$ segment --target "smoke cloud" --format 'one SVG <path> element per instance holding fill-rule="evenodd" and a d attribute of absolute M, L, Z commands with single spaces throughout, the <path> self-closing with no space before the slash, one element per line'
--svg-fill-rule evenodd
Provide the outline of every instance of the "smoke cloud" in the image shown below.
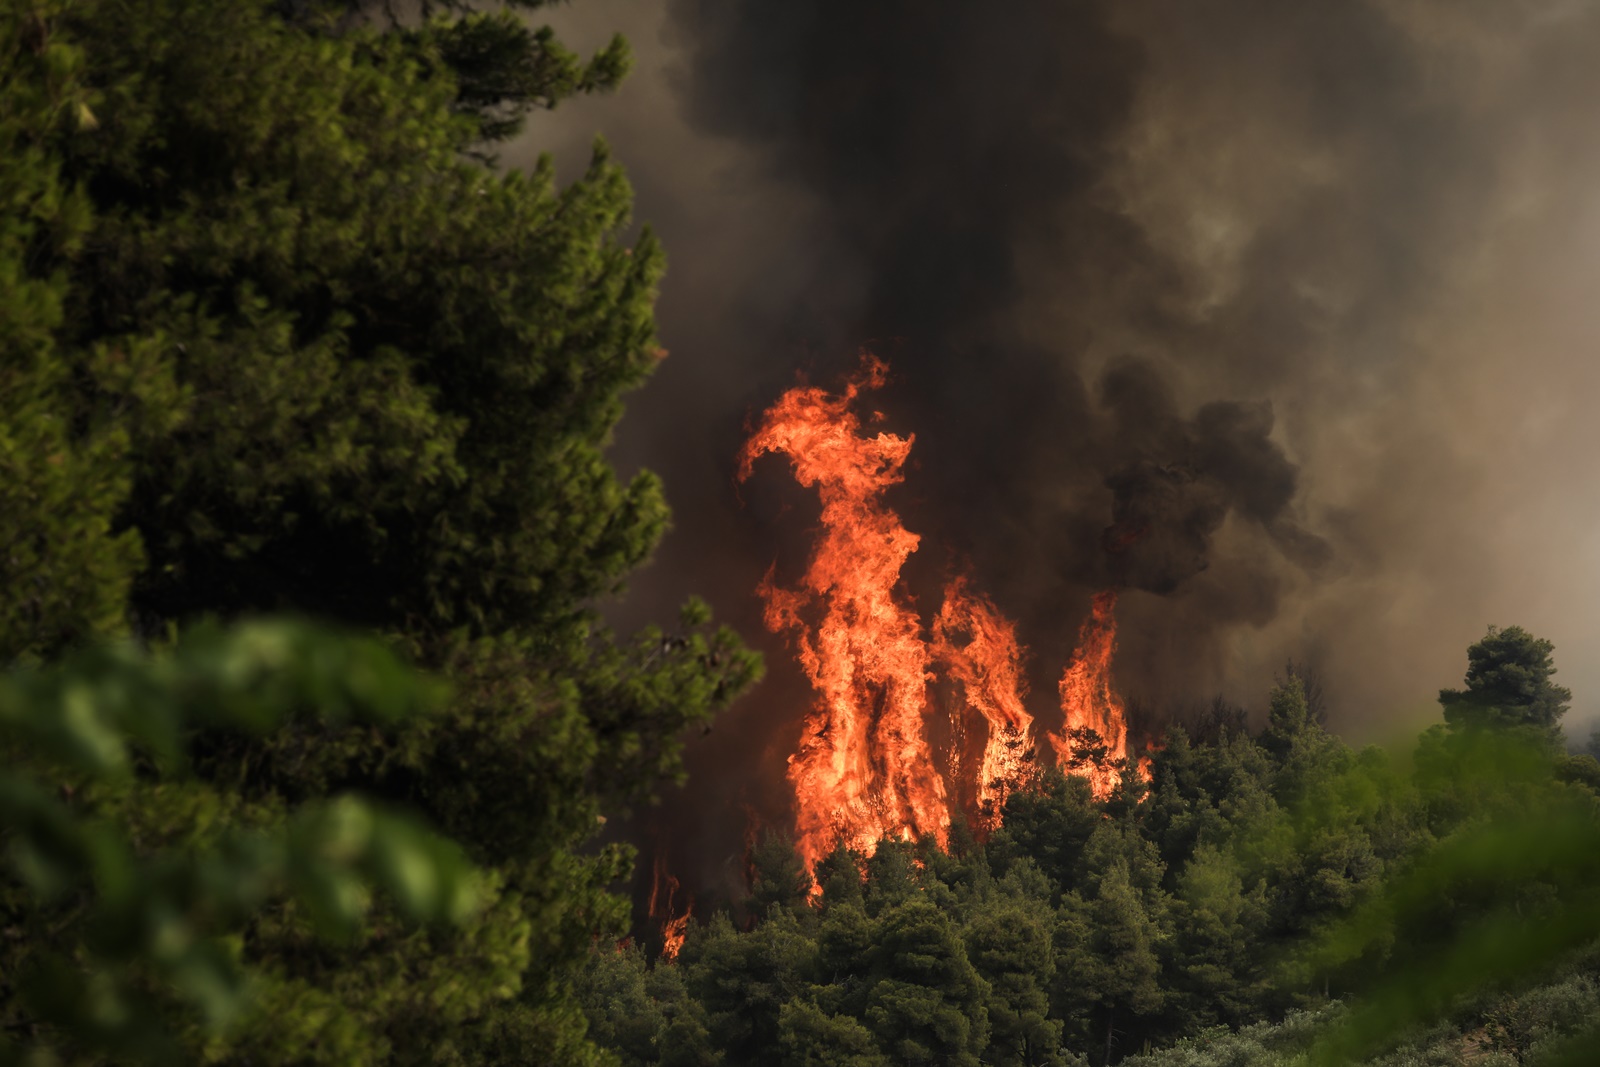
<path fill-rule="evenodd" d="M 1123 449 L 1142 448 L 1144 455 L 1113 470 L 1105 480 L 1113 494 L 1112 523 L 1101 536 L 1114 583 L 1167 597 L 1209 566 L 1212 539 L 1232 513 L 1261 527 L 1286 558 L 1309 570 L 1328 561 L 1332 549 L 1322 538 L 1298 525 L 1290 511 L 1296 495 L 1298 471 L 1270 436 L 1275 423 L 1270 404 L 1217 401 L 1203 405 L 1192 419 L 1182 419 L 1168 390 L 1147 365 L 1128 361 L 1109 370 L 1102 384 L 1102 407 L 1110 413 L 1113 437 Z"/>
<path fill-rule="evenodd" d="M 791 574 L 801 566 L 816 507 L 771 464 L 737 495 L 730 482 L 745 423 L 805 371 L 819 385 L 838 379 L 868 344 L 895 368 L 877 403 L 890 430 L 917 436 L 906 481 L 891 502 L 924 538 L 907 580 L 926 605 L 947 570 L 969 568 L 1029 643 L 1041 717 L 1095 589 L 1122 583 L 1119 684 L 1155 715 L 1176 714 L 1219 693 L 1257 709 L 1286 656 L 1321 668 L 1334 726 L 1360 739 L 1420 725 L 1488 623 L 1519 623 L 1555 641 L 1580 733 L 1600 684 L 1587 652 L 1600 627 L 1600 496 L 1592 491 L 1600 316 L 1590 292 L 1600 264 L 1599 6 L 1574 0 L 1358 0 L 1330 5 L 1241 0 L 1020 0 L 1001 9 L 927 1 L 587 0 L 553 16 L 569 43 L 594 46 L 619 28 L 634 42 L 640 69 L 614 98 L 574 103 L 534 124 L 508 165 L 550 148 L 570 174 L 603 131 L 636 182 L 639 217 L 662 233 L 672 262 L 659 317 L 670 360 L 629 409 L 614 455 L 665 475 L 677 526 L 615 618 L 660 618 L 688 592 L 699 592 L 767 650 L 772 677 L 691 753 L 691 785 L 663 817 L 695 820 L 708 866 L 738 850 L 746 816 L 783 810 L 783 764 L 810 696 L 781 643 L 763 633 L 753 589 L 773 559 Z"/>

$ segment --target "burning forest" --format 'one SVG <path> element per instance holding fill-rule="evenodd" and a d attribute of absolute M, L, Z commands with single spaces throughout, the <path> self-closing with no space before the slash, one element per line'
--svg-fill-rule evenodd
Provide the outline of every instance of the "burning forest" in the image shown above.
<path fill-rule="evenodd" d="M 1588 286 L 1600 259 L 1600 4 L 1590 2 L 1030 0 L 1000 6 L 901 0 L 418 0 L 16 0 L 0 3 L 0 996 L 0 1064 L 1108 1067 L 1595 1063 L 1600 1034 L 1600 745 L 1567 738 L 1562 716 L 1600 685 L 1600 659 L 1554 663 L 1554 647 L 1593 647 L 1600 627 L 1600 494 L 1585 492 L 1600 445 L 1600 314 Z M 1346 737 L 1399 739 L 1393 754 Z"/>
<path fill-rule="evenodd" d="M 1264 1049 L 1241 1032 L 1232 1062 L 1267 1067 L 1285 1050 L 1356 1064 L 1343 1050 L 1378 1048 L 1337 998 L 1392 1004 L 1417 986 L 1454 995 L 1482 988 L 1529 957 L 1551 1003 L 1590 995 L 1600 972 L 1591 961 L 1562 972 L 1567 929 L 1590 904 L 1600 763 L 1560 754 L 1559 722 L 1571 692 L 1552 683 L 1551 646 L 1519 628 L 1495 629 L 1468 651 L 1467 689 L 1441 692 L 1446 722 L 1424 734 L 1412 761 L 1349 748 L 1320 722 L 1321 682 L 1291 662 L 1275 680 L 1263 728 L 1252 730 L 1245 710 L 1216 701 L 1207 720 L 1165 722 L 1160 738 L 1137 729 L 1117 680 L 1118 610 L 1129 590 L 1167 598 L 1206 569 L 1210 536 L 1227 517 L 1228 435 L 1263 438 L 1261 412 L 1226 404 L 1201 409 L 1183 461 L 1132 460 L 1106 475 L 1108 512 L 1096 546 L 1109 581 L 1094 592 L 1059 656 L 1054 708 L 1029 704 L 1029 660 L 1041 655 L 959 558 L 936 583 L 914 581 L 915 560 L 933 534 L 907 525 L 896 498 L 918 474 L 915 433 L 900 434 L 874 404 L 891 388 L 890 364 L 870 353 L 835 387 L 795 384 L 753 419 L 736 460 L 739 484 L 779 461 L 819 506 L 800 567 L 771 563 L 755 589 L 768 631 L 784 640 L 811 691 L 785 773 L 792 824 L 753 810 L 742 856 L 743 896 L 710 904 L 704 921 L 658 854 L 647 908 L 660 951 L 596 950 L 593 989 L 634 988 L 662 1014 L 652 1048 L 752 1063 L 776 1047 L 789 1065 L 813 1064 L 820 1053 L 861 1053 L 860 1063 L 1050 1064 L 1183 1063 L 1151 1048 L 1253 1021 L 1277 1021 L 1291 996 L 1321 1007 L 1320 1014 L 1285 1023 Z M 1509 920 L 1527 884 L 1503 873 L 1526 853 L 1553 905 L 1550 914 Z M 1489 1038 L 1454 1032 L 1411 1049 L 1437 1063 L 1446 1049 L 1490 1048 L 1500 1033 L 1474 1017 L 1462 1024 Z M 1467 892 L 1465 951 L 1439 932 L 1434 895 Z M 1438 1012 L 1420 1005 L 1371 1030 L 1385 1038 Z M 592 1014 L 613 1035 L 625 1030 L 620 998 Z M 1551 823 L 1503 822 L 1527 797 Z M 1529 955 L 1501 938 L 1506 928 L 1543 946 Z M 1418 956 L 1416 965 L 1385 958 L 1397 942 Z M 1600 1033 L 1600 1001 L 1590 1000 L 1591 1028 L 1577 1042 Z M 1509 997 L 1490 1019 L 1522 1009 Z"/>
<path fill-rule="evenodd" d="M 920 613 L 902 583 L 902 569 L 922 541 L 885 501 L 886 491 L 902 482 L 915 439 L 868 427 L 883 416 L 859 411 L 865 395 L 886 385 L 890 366 L 869 353 L 838 393 L 805 384 L 790 389 L 765 411 L 739 455 L 738 479 L 748 479 L 757 460 L 770 453 L 786 458 L 798 483 L 818 494 L 821 522 L 804 571 L 792 585 L 779 582 L 774 564 L 759 586 L 767 628 L 787 637 L 816 695 L 786 773 L 794 790 L 796 847 L 809 872 L 839 844 L 870 857 L 881 840 L 930 841 L 944 848 L 954 819 L 961 816 L 981 835 L 999 827 L 1007 795 L 1030 785 L 1041 750 L 1066 772 L 1087 777 L 1096 798 L 1110 796 L 1139 755 L 1131 749 L 1126 711 L 1111 679 L 1116 644 L 1115 587 L 1098 594 L 1060 679 L 1061 726 L 1037 738 L 1022 665 L 1028 654 L 1011 621 L 962 573 L 948 579 L 938 611 L 929 618 Z M 981 755 L 967 759 L 958 739 L 940 760 L 930 739 L 930 718 L 937 713 L 933 686 L 942 679 L 959 695 L 951 714 L 957 738 L 981 739 Z"/>

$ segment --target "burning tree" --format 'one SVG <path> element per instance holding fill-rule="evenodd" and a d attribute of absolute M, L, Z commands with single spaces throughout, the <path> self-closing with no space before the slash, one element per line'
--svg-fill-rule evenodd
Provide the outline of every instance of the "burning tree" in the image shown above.
<path fill-rule="evenodd" d="M 799 484 L 816 488 L 822 502 L 822 532 L 798 589 L 781 588 L 770 570 L 759 591 L 767 605 L 765 620 L 771 630 L 792 632 L 799 659 L 819 697 L 788 771 L 796 792 L 798 848 L 811 868 L 840 840 L 866 853 L 883 837 L 929 836 L 943 845 L 951 822 L 945 781 L 934 764 L 923 724 L 931 659 L 920 620 L 898 589 L 901 567 L 920 542 L 882 502 L 883 491 L 902 480 L 904 464 L 914 439 L 883 433 L 866 437 L 851 406 L 861 390 L 883 386 L 888 367 L 870 356 L 839 395 L 815 387 L 790 389 L 766 414 L 740 456 L 740 478 L 748 478 L 755 460 L 768 451 L 788 455 Z"/>
<path fill-rule="evenodd" d="M 766 411 L 739 456 L 739 478 L 749 478 L 756 460 L 768 452 L 785 454 L 800 485 L 816 489 L 822 504 L 821 529 L 803 574 L 793 588 L 779 584 L 774 564 L 759 586 L 769 629 L 789 634 L 817 697 L 787 772 L 796 796 L 798 848 L 809 871 L 840 842 L 869 856 L 882 838 L 931 840 L 944 847 L 951 824 L 953 784 L 936 762 L 926 730 L 930 681 L 940 672 L 959 685 L 967 711 L 985 724 L 985 743 L 972 786 L 974 823 L 984 832 L 997 828 L 1007 797 L 1031 777 L 1035 748 L 1022 668 L 1027 649 L 1017 640 L 1014 625 L 963 576 L 950 581 L 932 625 L 926 627 L 901 586 L 901 570 L 921 541 L 884 502 L 885 491 L 901 482 L 914 437 L 865 430 L 854 406 L 861 393 L 884 386 L 889 367 L 868 354 L 840 393 L 805 385 L 788 390 Z M 1099 593 L 1060 686 L 1065 727 L 1048 739 L 1060 765 L 1089 778 L 1097 797 L 1113 792 L 1128 739 L 1124 708 L 1112 685 L 1116 591 Z"/>

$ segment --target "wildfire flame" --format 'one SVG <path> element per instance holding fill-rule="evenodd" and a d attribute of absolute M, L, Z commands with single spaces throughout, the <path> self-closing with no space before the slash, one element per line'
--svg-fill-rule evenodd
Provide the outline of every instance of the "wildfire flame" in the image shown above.
<path fill-rule="evenodd" d="M 998 829 L 1007 795 L 1026 780 L 1034 752 L 1031 737 L 1032 718 L 1022 704 L 1027 689 L 1022 674 L 1023 649 L 1018 645 L 1013 624 L 1002 616 L 986 597 L 968 592 L 966 578 L 957 578 L 947 586 L 942 607 L 933 624 L 933 650 L 951 678 L 961 683 L 967 703 L 985 718 L 989 730 L 977 781 L 977 821 L 982 831 Z"/>
<path fill-rule="evenodd" d="M 649 916 L 660 921 L 663 940 L 662 957 L 668 961 L 675 959 L 682 947 L 686 936 L 688 923 L 692 914 L 692 898 L 686 900 L 682 914 L 674 914 L 674 901 L 680 887 L 678 879 L 667 873 L 664 856 L 657 856 L 654 868 L 654 877 L 648 906 Z"/>
<path fill-rule="evenodd" d="M 797 798 L 797 847 L 810 870 L 839 842 L 870 855 L 883 837 L 931 837 L 943 847 L 951 824 L 945 783 L 934 764 L 923 722 L 930 663 L 919 618 L 896 590 L 902 566 L 920 541 L 881 500 L 885 490 L 903 480 L 903 466 L 914 439 L 881 432 L 867 437 L 850 406 L 861 391 L 883 386 L 888 366 L 870 355 L 840 395 L 809 386 L 790 389 L 767 412 L 741 453 L 739 478 L 749 478 L 754 461 L 768 451 L 788 456 L 799 484 L 816 489 L 822 502 L 821 535 L 797 589 L 780 588 L 771 569 L 758 590 L 766 603 L 765 622 L 773 632 L 791 631 L 800 661 L 818 696 L 788 770 Z"/>
<path fill-rule="evenodd" d="M 1064 722 L 1062 731 L 1049 737 L 1060 765 L 1071 773 L 1088 777 L 1096 797 L 1103 798 L 1113 791 L 1121 778 L 1116 766 L 1127 748 L 1127 728 L 1125 708 L 1112 686 L 1111 665 L 1116 646 L 1115 609 L 1118 591 L 1110 588 L 1093 596 L 1091 614 L 1080 630 L 1078 645 L 1059 683 Z"/>
<path fill-rule="evenodd" d="M 817 697 L 787 770 L 795 791 L 797 848 L 809 871 L 839 844 L 870 856 L 882 838 L 932 839 L 945 848 L 952 816 L 947 783 L 937 767 L 925 730 L 929 684 L 937 668 L 960 686 L 968 707 L 987 723 L 987 735 L 973 793 L 979 831 L 998 828 L 1007 797 L 1031 778 L 1034 747 L 1022 668 L 1025 653 L 1010 622 L 963 578 L 952 580 L 928 632 L 900 586 L 902 567 L 921 541 L 882 500 L 887 489 L 899 483 L 915 437 L 866 433 L 852 407 L 861 391 L 883 387 L 889 368 L 869 354 L 841 393 L 797 385 L 769 408 L 740 453 L 738 479 L 744 481 L 761 455 L 780 452 L 789 459 L 797 482 L 817 491 L 822 505 L 821 529 L 804 573 L 792 589 L 779 585 L 774 565 L 758 586 L 769 630 L 788 633 Z M 1062 733 L 1050 735 L 1051 749 L 1067 772 L 1088 776 L 1097 797 L 1114 790 L 1127 741 L 1125 709 L 1112 688 L 1110 670 L 1115 643 L 1115 589 L 1098 594 L 1060 686 L 1065 722 Z M 951 772 L 961 776 L 960 740 L 966 729 L 956 714 Z"/>

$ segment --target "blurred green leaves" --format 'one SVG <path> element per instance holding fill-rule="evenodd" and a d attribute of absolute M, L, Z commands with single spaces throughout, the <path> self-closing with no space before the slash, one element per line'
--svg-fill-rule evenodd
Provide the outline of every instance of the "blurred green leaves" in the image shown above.
<path fill-rule="evenodd" d="M 415 923 L 457 924 L 471 917 L 479 903 L 479 878 L 459 848 L 402 815 L 349 794 L 287 810 L 270 804 L 249 808 L 182 774 L 189 742 L 209 731 L 265 732 L 295 717 L 388 723 L 438 707 L 445 694 L 439 684 L 412 671 L 376 641 L 295 622 L 262 619 L 228 628 L 203 626 L 184 634 L 169 651 L 153 656 L 126 644 L 91 647 L 47 668 L 20 669 L 0 678 L 0 747 L 9 758 L 0 776 L 0 833 L 7 873 L 0 881 L 0 915 L 35 935 L 21 975 L 9 976 L 33 1013 L 74 1047 L 165 1063 L 176 1055 L 175 1032 L 188 1026 L 219 1034 L 250 1009 L 251 975 L 238 932 L 263 910 L 283 911 L 326 940 L 353 938 L 381 893 L 400 917 Z M 23 1053 L 0 1049 L 0 1063 Z"/>
<path fill-rule="evenodd" d="M 1417 781 L 1433 807 L 1451 815 L 1436 844 L 1422 850 L 1377 893 L 1320 934 L 1303 959 L 1313 973 L 1348 967 L 1370 972 L 1361 1001 L 1316 1047 L 1314 1063 L 1339 1064 L 1370 1054 L 1407 1031 L 1444 1020 L 1471 998 L 1523 988 L 1549 975 L 1600 938 L 1600 804 L 1589 786 L 1564 781 L 1556 774 L 1561 759 L 1540 731 L 1501 726 L 1425 734 L 1416 767 Z"/>
<path fill-rule="evenodd" d="M 0 679 L 0 731 L 73 771 L 100 776 L 126 776 L 138 755 L 169 771 L 183 763 L 183 733 L 193 727 L 224 727 L 261 734 L 299 713 L 312 712 L 323 721 L 393 722 L 442 705 L 447 693 L 441 683 L 412 672 L 376 640 L 340 634 L 296 622 L 266 619 L 245 622 L 226 629 L 211 623 L 195 627 L 180 637 L 169 654 L 150 658 L 128 643 L 98 645 L 47 668 L 17 670 Z"/>

